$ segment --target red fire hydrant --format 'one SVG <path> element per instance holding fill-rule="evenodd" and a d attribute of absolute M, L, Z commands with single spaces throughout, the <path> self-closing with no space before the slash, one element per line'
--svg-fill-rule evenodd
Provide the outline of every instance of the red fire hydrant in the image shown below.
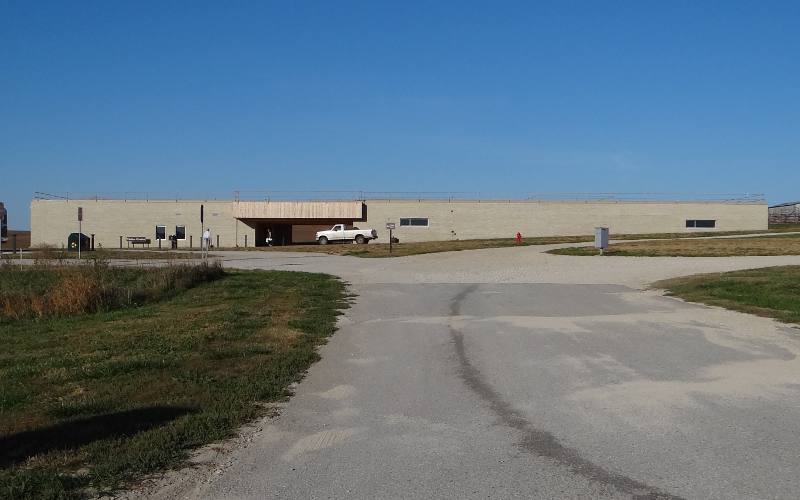
<path fill-rule="evenodd" d="M 517 232 L 515 238 L 517 244 L 521 244 L 522 242 L 522 236 L 520 232 Z"/>

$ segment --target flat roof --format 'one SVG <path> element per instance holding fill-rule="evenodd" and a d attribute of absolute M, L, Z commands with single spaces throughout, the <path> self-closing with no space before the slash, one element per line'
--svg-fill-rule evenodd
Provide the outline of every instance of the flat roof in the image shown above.
<path fill-rule="evenodd" d="M 382 201 L 509 202 L 638 202 L 735 203 L 767 204 L 763 194 L 741 193 L 604 193 L 543 193 L 527 192 L 507 193 L 475 192 L 392 192 L 364 191 L 234 191 L 232 195 L 183 195 L 179 193 L 155 192 L 72 193 L 54 194 L 38 192 L 34 193 L 34 200 L 80 200 L 159 201 L 216 202 L 254 201 L 263 202 L 331 202 Z"/>

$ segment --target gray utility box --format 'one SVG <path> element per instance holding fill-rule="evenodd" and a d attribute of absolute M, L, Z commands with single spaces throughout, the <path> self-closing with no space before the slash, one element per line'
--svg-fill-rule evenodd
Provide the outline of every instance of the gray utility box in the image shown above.
<path fill-rule="evenodd" d="M 595 227 L 595 248 L 604 249 L 608 248 L 609 242 L 609 229 L 606 227 Z"/>

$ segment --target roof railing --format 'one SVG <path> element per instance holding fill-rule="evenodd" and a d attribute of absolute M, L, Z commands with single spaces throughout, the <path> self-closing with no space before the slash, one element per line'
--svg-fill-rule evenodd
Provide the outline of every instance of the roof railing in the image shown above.
<path fill-rule="evenodd" d="M 251 190 L 247 191 L 234 191 L 234 201 L 271 201 L 294 200 L 310 201 L 388 199 L 394 200 L 501 201 L 676 201 L 710 201 L 736 203 L 764 203 L 766 198 L 763 194 L 745 193 L 681 193 L 659 192 L 602 192 L 598 193 L 576 192 L 571 193 L 537 192 L 523 192 L 511 193 L 507 192 L 427 191 L 302 191 Z"/>
<path fill-rule="evenodd" d="M 159 201 L 171 200 L 178 201 L 200 200 L 207 201 L 361 201 L 371 199 L 396 200 L 470 201 L 628 201 L 654 202 L 661 201 L 748 203 L 765 203 L 766 199 L 763 194 L 749 193 L 685 193 L 663 192 L 522 192 L 416 191 L 355 191 L 333 190 L 324 191 L 236 190 L 232 194 L 213 194 L 191 195 L 168 192 L 137 192 L 133 191 L 115 192 L 77 193 L 72 192 L 60 194 L 35 192 L 33 197 L 37 200 L 88 200 Z"/>

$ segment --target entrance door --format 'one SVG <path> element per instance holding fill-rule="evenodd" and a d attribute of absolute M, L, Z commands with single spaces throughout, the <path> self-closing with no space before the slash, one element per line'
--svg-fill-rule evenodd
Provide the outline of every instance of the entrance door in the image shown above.
<path fill-rule="evenodd" d="M 268 224 L 268 230 L 271 230 L 272 236 L 272 246 L 283 246 L 292 244 L 292 228 L 291 224 Z"/>
<path fill-rule="evenodd" d="M 255 228 L 256 246 L 266 246 L 270 245 L 274 246 L 292 245 L 292 224 L 287 224 L 275 223 L 267 221 L 267 222 L 258 223 Z"/>

